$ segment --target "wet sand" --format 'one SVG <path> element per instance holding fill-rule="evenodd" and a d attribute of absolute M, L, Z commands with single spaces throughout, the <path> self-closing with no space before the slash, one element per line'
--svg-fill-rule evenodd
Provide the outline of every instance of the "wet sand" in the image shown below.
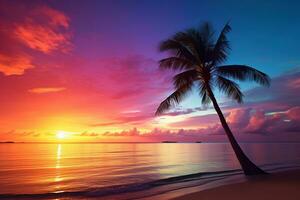
<path fill-rule="evenodd" d="M 247 181 L 245 182 L 234 184 L 221 186 L 219 187 L 197 192 L 185 195 L 180 197 L 174 198 L 174 200 L 242 200 L 285 200 L 283 199 L 292 200 L 300 200 L 300 170 L 294 170 L 292 171 L 280 172 L 268 175 L 258 176 L 249 177 Z"/>

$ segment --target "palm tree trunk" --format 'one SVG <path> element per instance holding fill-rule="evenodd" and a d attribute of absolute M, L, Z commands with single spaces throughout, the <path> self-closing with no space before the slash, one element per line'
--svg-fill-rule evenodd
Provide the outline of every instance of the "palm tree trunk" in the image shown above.
<path fill-rule="evenodd" d="M 211 89 L 209 89 L 209 96 L 213 103 L 213 105 L 218 115 L 222 125 L 224 129 L 232 147 L 236 155 L 243 170 L 245 175 L 250 175 L 267 174 L 266 172 L 261 169 L 252 162 L 250 160 L 244 153 L 234 137 L 232 133 L 218 104 Z"/>

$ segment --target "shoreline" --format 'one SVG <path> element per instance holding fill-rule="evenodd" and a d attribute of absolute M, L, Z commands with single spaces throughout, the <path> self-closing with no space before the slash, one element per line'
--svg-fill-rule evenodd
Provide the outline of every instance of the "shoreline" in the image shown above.
<path fill-rule="evenodd" d="M 271 174 L 266 175 L 258 176 L 247 177 L 247 181 L 239 183 L 231 184 L 205 190 L 188 194 L 171 199 L 174 200 L 228 200 L 241 200 L 239 199 L 248 200 L 281 200 L 283 199 L 296 200 L 300 199 L 300 170 L 290 170 L 288 171 L 278 172 Z"/>

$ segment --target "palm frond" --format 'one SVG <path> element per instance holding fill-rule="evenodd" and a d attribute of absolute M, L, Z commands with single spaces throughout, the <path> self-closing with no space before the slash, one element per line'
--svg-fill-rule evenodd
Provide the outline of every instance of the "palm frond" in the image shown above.
<path fill-rule="evenodd" d="M 254 68 L 244 65 L 223 65 L 225 66 L 221 66 L 217 67 L 217 73 L 220 75 L 230 78 L 236 79 L 242 81 L 248 80 L 250 81 L 254 81 L 260 84 L 265 86 L 269 86 L 270 84 L 270 77 L 266 74 Z"/>
<path fill-rule="evenodd" d="M 239 103 L 242 103 L 243 101 L 243 95 L 239 88 L 238 84 L 233 81 L 232 81 L 221 76 L 218 76 L 216 82 L 217 85 L 220 90 L 220 91 L 224 92 L 227 96 L 235 100 Z"/>
<path fill-rule="evenodd" d="M 205 23 L 199 27 L 199 29 L 192 28 L 187 30 L 186 32 L 190 39 L 190 44 L 189 44 L 194 50 L 194 54 L 198 59 L 198 63 L 201 63 L 204 67 L 204 63 L 208 62 L 209 60 L 209 55 L 211 54 L 211 50 L 214 46 L 213 40 L 214 32 L 211 25 L 209 23 Z"/>
<path fill-rule="evenodd" d="M 208 94 L 207 87 L 206 89 L 205 85 L 200 82 L 199 89 L 199 94 L 201 98 L 201 102 L 203 105 L 207 105 L 210 104 L 211 100 Z"/>
<path fill-rule="evenodd" d="M 213 50 L 212 53 L 211 58 L 212 56 L 212 61 L 216 64 L 226 61 L 226 60 L 228 56 L 228 51 L 230 50 L 230 46 L 229 42 L 227 38 L 227 32 L 228 34 L 231 30 L 231 28 L 229 24 L 230 23 L 227 23 L 222 30 L 217 40 Z"/>
<path fill-rule="evenodd" d="M 155 115 L 157 116 L 163 113 L 169 109 L 173 106 L 177 105 L 187 94 L 192 88 L 192 85 L 185 85 L 179 88 L 169 96 L 162 102 L 160 104 L 156 111 Z"/>
<path fill-rule="evenodd" d="M 200 63 L 203 61 L 203 57 L 201 52 L 203 48 L 202 48 L 201 44 L 203 44 L 201 36 L 198 30 L 194 28 L 190 28 L 183 32 L 179 32 L 174 36 L 174 40 L 179 41 L 180 41 L 180 43 L 187 47 L 192 54 L 195 60 L 193 61 Z"/>
<path fill-rule="evenodd" d="M 173 38 L 164 41 L 160 43 L 159 48 L 160 51 L 167 51 L 171 52 L 173 56 L 181 58 L 188 60 L 192 61 L 190 62 L 195 62 L 196 60 L 194 56 L 192 51 L 188 48 L 190 47 L 188 46 L 181 41 L 176 38 L 174 39 L 175 36 L 171 37 Z"/>
<path fill-rule="evenodd" d="M 213 27 L 210 22 L 206 22 L 204 23 L 199 27 L 199 31 L 201 35 L 202 41 L 203 42 L 205 42 L 207 47 L 209 47 L 213 46 L 214 32 L 215 34 Z"/>
<path fill-rule="evenodd" d="M 193 63 L 192 63 L 188 60 L 183 58 L 177 57 L 167 57 L 169 58 L 161 59 L 159 62 L 159 67 L 163 69 L 169 69 L 178 70 L 189 69 L 193 67 Z"/>
<path fill-rule="evenodd" d="M 198 74 L 196 70 L 192 69 L 193 70 L 188 70 L 180 73 L 176 75 L 173 77 L 173 81 L 175 88 L 179 88 L 185 85 L 192 85 L 197 78 Z"/>

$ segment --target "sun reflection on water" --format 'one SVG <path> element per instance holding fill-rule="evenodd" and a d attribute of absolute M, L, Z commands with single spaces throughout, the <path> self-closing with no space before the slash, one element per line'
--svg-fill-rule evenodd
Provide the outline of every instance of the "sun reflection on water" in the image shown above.
<path fill-rule="evenodd" d="M 54 180 L 57 184 L 55 186 L 55 193 L 59 193 L 64 191 L 61 190 L 61 182 L 63 179 L 61 176 L 61 159 L 62 149 L 62 145 L 60 144 L 58 144 L 56 154 L 56 166 L 55 164 L 56 171 L 56 175 L 54 179 Z"/>
<path fill-rule="evenodd" d="M 61 154 L 61 144 L 58 144 L 57 149 L 56 162 L 56 166 L 55 166 L 57 169 L 60 168 L 60 164 Z"/>

